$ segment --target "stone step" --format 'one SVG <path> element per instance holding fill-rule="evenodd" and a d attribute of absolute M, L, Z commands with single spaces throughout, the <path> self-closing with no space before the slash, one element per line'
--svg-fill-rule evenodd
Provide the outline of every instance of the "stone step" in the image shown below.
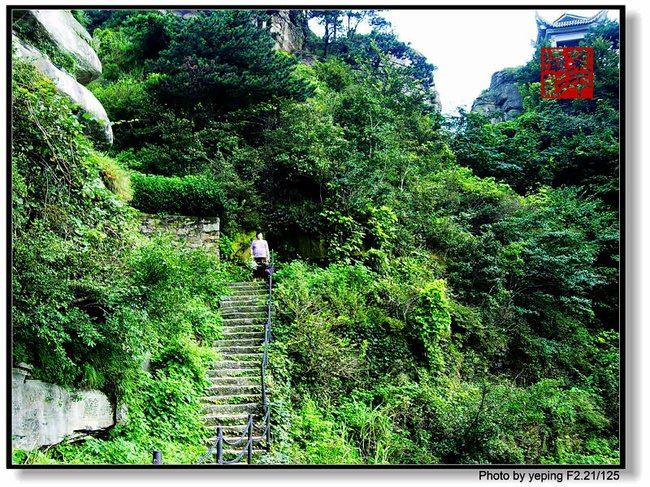
<path fill-rule="evenodd" d="M 239 435 L 224 435 L 224 439 L 229 440 L 227 441 L 233 442 L 237 441 L 242 437 Z M 255 430 L 252 437 L 254 442 L 258 443 L 266 439 L 260 435 L 255 435 Z M 216 435 L 208 439 L 208 444 L 213 444 L 216 440 Z M 246 436 L 242 443 L 234 448 L 242 448 L 247 441 L 247 437 Z M 258 445 L 254 445 L 253 451 L 255 452 L 255 447 Z M 233 448 L 229 444 L 228 446 L 229 449 Z M 225 448 L 224 451 L 225 453 Z"/>
<path fill-rule="evenodd" d="M 262 352 L 262 343 L 258 343 L 255 345 L 236 345 L 232 346 L 224 345 L 220 345 L 216 346 L 217 350 L 223 355 L 227 355 L 238 354 L 242 353 L 249 354 L 257 353 L 258 354 Z"/>
<path fill-rule="evenodd" d="M 250 360 L 221 360 L 215 364 L 215 369 L 224 369 L 233 370 L 251 368 L 255 368 L 255 370 L 259 370 L 259 365 L 262 364 L 256 361 Z"/>
<path fill-rule="evenodd" d="M 243 385 L 239 384 L 213 384 L 206 389 L 206 391 L 210 391 L 210 395 L 204 399 L 207 400 L 220 395 L 237 395 L 241 396 L 248 395 L 255 395 L 259 396 L 261 393 L 261 384 L 247 384 Z"/>
<path fill-rule="evenodd" d="M 229 287 L 227 291 L 222 297 L 229 296 L 240 294 L 247 294 L 264 295 L 268 295 L 268 287 L 264 286 L 265 287 L 249 287 L 243 286 L 241 287 Z"/>
<path fill-rule="evenodd" d="M 256 307 L 267 306 L 266 300 L 257 298 L 241 297 L 230 297 L 226 298 L 222 298 L 220 302 L 220 307 L 222 308 L 235 307 L 252 306 Z"/>
<path fill-rule="evenodd" d="M 262 313 L 266 314 L 268 311 L 268 304 L 265 302 L 261 303 L 257 302 L 242 302 L 230 301 L 225 303 L 220 301 L 220 311 L 223 313 L 239 312 L 256 313 Z"/>
<path fill-rule="evenodd" d="M 259 377 L 260 371 L 260 367 L 250 367 L 248 363 L 244 362 L 236 362 L 236 367 L 222 368 L 212 369 L 207 371 L 208 377 L 227 377 L 231 378 L 238 377 L 252 377 L 256 378 Z"/>
<path fill-rule="evenodd" d="M 243 393 L 227 394 L 222 394 L 221 391 L 216 391 L 212 388 L 207 388 L 206 393 L 215 395 L 206 396 L 202 397 L 202 401 L 207 405 L 228 405 L 246 403 L 256 403 L 261 402 L 261 393 L 247 394 Z"/>
<path fill-rule="evenodd" d="M 230 289 L 228 293 L 221 296 L 221 300 L 232 298 L 237 298 L 250 297 L 255 298 L 262 299 L 266 302 L 268 299 L 268 293 L 266 290 L 262 290 L 236 289 Z"/>
<path fill-rule="evenodd" d="M 223 338 L 228 338 L 232 339 L 234 335 L 238 335 L 241 333 L 260 333 L 262 336 L 262 341 L 264 338 L 264 325 L 258 325 L 232 325 L 223 327 Z M 244 336 L 240 338 L 253 338 L 251 337 L 244 337 Z"/>
<path fill-rule="evenodd" d="M 221 309 L 219 312 L 221 316 L 224 320 L 228 319 L 237 318 L 241 318 L 258 319 L 263 322 L 265 322 L 269 314 L 265 311 L 257 311 L 239 310 L 232 308 L 234 309 Z"/>
<path fill-rule="evenodd" d="M 237 424 L 221 425 L 224 434 L 234 438 L 239 438 L 245 430 L 247 426 L 247 415 L 243 422 Z M 264 425 L 261 417 L 256 416 L 253 425 L 253 435 L 261 435 L 264 430 Z M 216 425 L 212 429 L 214 434 L 213 438 L 216 438 Z"/>
<path fill-rule="evenodd" d="M 259 282 L 253 282 L 246 281 L 242 282 L 232 282 L 227 284 L 227 287 L 231 288 L 250 287 L 261 288 L 268 289 L 268 287 L 265 283 Z"/>
<path fill-rule="evenodd" d="M 261 312 L 265 313 L 268 311 L 268 307 L 266 304 L 262 305 L 258 304 L 244 304 L 232 303 L 221 303 L 220 310 L 229 312 L 235 310 L 239 310 L 243 312 Z"/>
<path fill-rule="evenodd" d="M 234 460 L 237 456 L 241 454 L 244 444 L 236 447 L 223 448 L 222 459 L 224 461 Z M 228 466 L 232 465 L 244 468 L 248 465 L 247 458 L 248 460 L 248 453 L 244 451 L 242 458 L 237 462 L 231 463 L 227 463 Z M 253 460 L 268 452 L 264 449 L 260 449 L 260 445 L 256 445 L 252 451 Z M 205 460 L 202 465 L 216 465 L 216 456 L 212 456 L 212 458 Z"/>
<path fill-rule="evenodd" d="M 255 403 L 250 405 L 242 404 L 214 405 L 210 406 L 211 409 L 207 409 L 203 417 L 203 423 L 209 427 L 215 427 L 218 425 L 222 425 L 245 424 L 250 413 L 259 415 L 259 404 Z"/>
<path fill-rule="evenodd" d="M 260 347 L 264 341 L 256 338 L 240 338 L 234 337 L 227 339 L 221 339 L 214 342 L 214 346 L 219 349 L 223 349 L 225 347 Z"/>
<path fill-rule="evenodd" d="M 223 324 L 222 329 L 223 333 L 232 333 L 237 331 L 246 332 L 256 331 L 263 332 L 265 328 L 265 323 L 262 321 L 245 322 L 244 319 L 237 319 L 238 322 Z"/>
<path fill-rule="evenodd" d="M 237 326 L 224 327 L 222 334 L 222 339 L 233 339 L 237 338 L 242 339 L 251 339 L 259 337 L 262 343 L 264 336 L 264 327 L 259 325 L 235 325 Z"/>
<path fill-rule="evenodd" d="M 268 295 L 265 293 L 257 293 L 251 292 L 245 291 L 247 292 L 234 292 L 230 294 L 221 297 L 220 302 L 239 302 L 243 301 L 252 300 L 256 302 L 252 304 L 262 305 L 268 303 Z"/>
<path fill-rule="evenodd" d="M 223 329 L 223 337 L 227 339 L 230 338 L 239 338 L 243 339 L 260 338 L 260 344 L 263 343 L 264 335 L 264 328 L 258 325 L 238 325 Z"/>
<path fill-rule="evenodd" d="M 234 458 L 242 452 L 246 443 L 246 439 L 242 444 L 235 447 L 229 447 L 223 449 L 223 459 L 227 461 L 231 458 L 235 459 Z M 255 445 L 252 451 L 252 456 L 256 457 L 267 453 L 266 450 L 260 448 L 260 445 Z M 241 460 L 238 464 L 242 464 L 242 461 L 245 466 L 247 463 L 247 452 L 245 452 Z"/>
<path fill-rule="evenodd" d="M 258 376 L 218 376 L 208 377 L 208 381 L 214 386 L 233 386 L 237 385 L 242 386 L 253 386 L 260 387 L 261 379 L 259 373 L 259 369 L 255 369 L 258 370 Z"/>
<path fill-rule="evenodd" d="M 244 287 L 251 286 L 268 287 L 267 283 L 263 281 L 259 281 L 247 280 L 245 281 L 234 281 L 227 283 L 228 288 L 229 287 Z"/>
<path fill-rule="evenodd" d="M 233 293 L 235 294 L 228 295 L 221 298 L 220 303 L 226 302 L 230 304 L 255 305 L 260 306 L 264 305 L 268 305 L 267 296 L 263 294 L 241 293 Z"/>
<path fill-rule="evenodd" d="M 256 339 L 263 343 L 264 334 L 264 330 L 256 331 L 244 331 L 244 332 L 236 330 L 232 331 L 224 331 L 223 335 L 225 339 Z"/>
<path fill-rule="evenodd" d="M 251 312 L 233 309 L 234 310 L 221 310 L 220 313 L 223 319 L 231 319 L 235 318 L 240 319 L 253 319 L 258 320 L 265 321 L 268 315 L 266 312 L 256 312 L 258 311 Z"/>
<path fill-rule="evenodd" d="M 242 445 L 235 447 L 224 448 L 223 451 L 224 455 L 232 455 L 236 456 L 243 450 L 246 440 L 245 440 Z M 259 445 L 253 446 L 252 452 L 253 456 L 260 455 L 267 453 L 265 449 L 260 449 Z M 246 458 L 247 453 L 244 453 L 243 459 L 241 460 L 245 461 L 247 457 Z"/>
<path fill-rule="evenodd" d="M 249 402 L 247 403 L 225 404 L 206 404 L 204 408 L 206 415 L 217 415 L 229 414 L 248 413 L 253 414 L 261 412 L 261 406 L 259 402 Z"/>
<path fill-rule="evenodd" d="M 223 324 L 224 328 L 235 325 L 264 325 L 265 320 L 266 316 L 259 318 L 247 317 L 241 318 L 223 318 Z"/>
<path fill-rule="evenodd" d="M 258 350 L 251 353 L 240 353 L 236 352 L 230 353 L 222 353 L 223 357 L 223 361 L 253 362 L 261 362 L 262 358 L 262 352 Z"/>
<path fill-rule="evenodd" d="M 220 413 L 209 412 L 211 413 L 203 415 L 203 422 L 209 427 L 215 427 L 219 425 L 224 426 L 224 433 L 227 428 L 240 428 L 240 433 L 246 428 L 248 417 L 248 412 Z M 256 419 L 259 416 L 258 421 L 261 421 L 261 415 L 256 415 Z"/>
<path fill-rule="evenodd" d="M 233 442 L 240 441 L 247 425 L 242 425 L 240 430 L 234 433 L 232 432 L 226 432 L 224 426 L 223 438 L 228 441 Z M 263 436 L 262 437 L 263 428 L 258 429 L 254 427 L 252 432 L 253 450 L 260 449 L 259 443 L 263 442 L 267 439 Z M 247 435 L 244 436 L 241 444 L 234 446 L 224 444 L 224 453 L 226 448 L 230 450 L 235 449 L 239 449 L 240 452 L 243 448 L 247 441 Z M 210 446 L 215 444 L 217 436 L 215 431 L 215 434 L 206 440 L 206 445 Z"/>
<path fill-rule="evenodd" d="M 227 294 L 222 297 L 245 296 L 266 297 L 268 294 L 267 290 L 262 289 L 242 288 L 231 288 Z"/>

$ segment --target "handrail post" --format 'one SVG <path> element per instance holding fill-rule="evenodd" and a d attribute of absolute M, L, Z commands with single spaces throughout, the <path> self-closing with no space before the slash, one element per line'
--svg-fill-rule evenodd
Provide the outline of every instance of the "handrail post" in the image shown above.
<path fill-rule="evenodd" d="M 216 449 L 216 464 L 223 464 L 223 428 L 220 424 L 219 426 L 217 426 Z"/>
<path fill-rule="evenodd" d="M 162 454 L 160 451 L 156 450 L 153 451 L 153 455 L 152 464 L 155 465 L 162 465 Z"/>
<path fill-rule="evenodd" d="M 253 415 L 249 413 L 248 420 L 248 438 L 247 449 L 248 447 L 247 456 L 247 463 L 250 464 L 252 463 L 252 456 L 253 440 L 252 436 L 253 434 Z"/>
<path fill-rule="evenodd" d="M 265 426 L 266 438 L 265 445 L 267 453 L 270 449 L 270 443 L 271 439 L 270 430 L 270 408 L 267 407 L 266 422 Z"/>

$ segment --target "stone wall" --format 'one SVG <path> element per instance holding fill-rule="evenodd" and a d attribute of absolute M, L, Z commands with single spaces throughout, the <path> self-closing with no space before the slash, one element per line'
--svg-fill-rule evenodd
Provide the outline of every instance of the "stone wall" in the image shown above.
<path fill-rule="evenodd" d="M 203 248 L 214 251 L 218 255 L 219 247 L 220 221 L 218 217 L 193 217 L 174 215 L 143 215 L 141 218 L 141 225 L 140 229 L 143 234 L 148 235 L 158 232 L 168 232 L 172 234 L 175 240 L 185 242 L 190 248 Z"/>
<path fill-rule="evenodd" d="M 56 444 L 66 440 L 79 439 L 104 430 L 114 425 L 114 414 L 112 405 L 105 394 L 96 390 L 67 390 L 57 385 L 35 380 L 29 379 L 29 367 L 23 366 L 12 369 L 12 444 L 15 449 L 31 450 L 43 446 Z"/>

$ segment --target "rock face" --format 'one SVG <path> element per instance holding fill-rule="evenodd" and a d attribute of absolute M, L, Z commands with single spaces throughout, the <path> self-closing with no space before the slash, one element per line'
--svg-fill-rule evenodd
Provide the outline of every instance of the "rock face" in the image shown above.
<path fill-rule="evenodd" d="M 113 409 L 106 395 L 97 390 L 81 391 L 69 391 L 59 386 L 28 378 L 28 371 L 24 368 L 13 368 L 12 373 L 12 444 L 15 449 L 31 450 L 42 446 L 56 444 L 65 440 L 83 438 L 94 432 L 102 431 L 114 424 Z"/>
<path fill-rule="evenodd" d="M 474 101 L 471 111 L 484 114 L 490 118 L 493 123 L 499 121 L 510 120 L 523 113 L 523 105 L 522 98 L 517 87 L 516 75 L 508 70 L 502 70 L 493 74 L 491 80 L 490 87 L 486 90 Z"/>
<path fill-rule="evenodd" d="M 113 134 L 109 118 L 104 108 L 93 94 L 70 75 L 64 71 L 56 67 L 47 56 L 28 44 L 13 36 L 13 46 L 18 57 L 29 61 L 44 75 L 53 81 L 58 91 L 68 96 L 72 101 L 80 106 L 82 110 L 91 115 L 92 117 L 101 127 L 105 140 L 109 143 L 113 143 Z"/>
<path fill-rule="evenodd" d="M 218 255 L 220 230 L 220 219 L 217 217 L 192 217 L 176 215 L 142 215 L 140 230 L 144 235 L 150 235 L 159 232 L 167 232 L 172 233 L 175 241 L 182 241 L 192 248 L 202 248 L 215 251 Z"/>
<path fill-rule="evenodd" d="M 75 77 L 80 83 L 85 84 L 99 77 L 102 71 L 102 65 L 97 55 L 91 46 L 92 38 L 82 25 L 73 17 L 69 10 L 27 10 L 19 21 L 27 23 L 29 29 L 34 29 L 34 35 L 42 36 L 51 42 L 58 50 L 71 56 L 75 59 Z"/>
<path fill-rule="evenodd" d="M 305 41 L 305 36 L 302 24 L 298 17 L 300 11 L 294 10 L 276 10 L 269 11 L 270 17 L 268 25 L 269 30 L 275 41 L 275 49 L 295 53 L 303 50 Z"/>

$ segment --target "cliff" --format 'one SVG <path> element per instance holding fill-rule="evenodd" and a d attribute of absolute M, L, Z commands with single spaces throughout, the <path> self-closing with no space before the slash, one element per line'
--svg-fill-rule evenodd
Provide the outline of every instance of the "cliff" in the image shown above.
<path fill-rule="evenodd" d="M 516 73 L 509 69 L 493 73 L 489 88 L 486 90 L 473 102 L 471 111 L 484 114 L 490 118 L 493 123 L 499 121 L 510 120 L 520 115 L 523 111 L 523 102 L 517 86 L 517 80 Z"/>

